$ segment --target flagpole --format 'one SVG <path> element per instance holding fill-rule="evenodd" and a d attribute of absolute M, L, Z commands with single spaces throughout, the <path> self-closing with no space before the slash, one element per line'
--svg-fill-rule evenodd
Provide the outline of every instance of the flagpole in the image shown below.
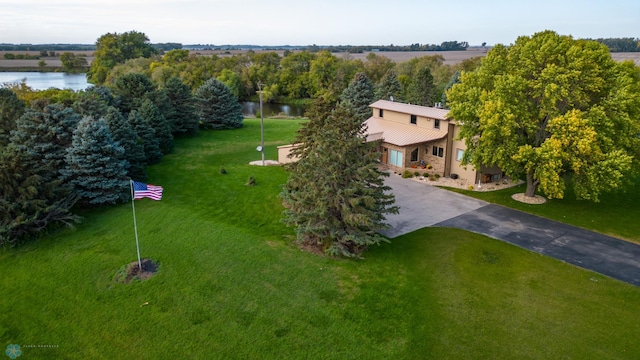
<path fill-rule="evenodd" d="M 135 209 L 134 200 L 135 195 L 133 185 L 133 181 L 134 180 L 130 179 L 130 185 L 132 201 L 133 218 L 134 222 L 134 226 L 136 242 L 137 252 L 139 267 L 139 273 L 143 272 L 142 271 L 142 268 L 140 254 L 138 235 L 137 229 L 137 225 Z"/>

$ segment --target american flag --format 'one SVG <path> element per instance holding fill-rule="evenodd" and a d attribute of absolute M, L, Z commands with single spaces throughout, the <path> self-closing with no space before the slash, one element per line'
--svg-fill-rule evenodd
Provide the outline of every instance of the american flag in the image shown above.
<path fill-rule="evenodd" d="M 147 184 L 135 181 L 132 181 L 132 185 L 134 190 L 134 199 L 141 199 L 145 197 L 155 200 L 161 200 L 163 191 L 163 187 L 150 184 Z"/>

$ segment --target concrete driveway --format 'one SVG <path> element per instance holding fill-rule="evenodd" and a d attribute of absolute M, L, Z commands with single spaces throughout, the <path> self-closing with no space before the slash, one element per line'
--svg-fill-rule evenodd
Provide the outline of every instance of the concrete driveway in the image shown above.
<path fill-rule="evenodd" d="M 399 214 L 387 215 L 387 222 L 393 226 L 382 233 L 387 237 L 392 238 L 429 226 L 442 222 L 488 205 L 485 201 L 475 199 L 412 180 L 403 178 L 396 174 L 391 174 L 384 182 L 392 188 L 396 199 L 396 204 L 400 207 Z"/>
<path fill-rule="evenodd" d="M 458 228 L 475 232 L 527 249 L 640 287 L 640 245 L 504 207 L 471 198 L 466 196 L 414 181 L 393 174 L 384 181 L 391 187 L 396 198 L 396 205 L 400 206 L 400 214 L 387 216 L 387 221 L 393 227 L 383 233 L 390 238 L 396 237 L 424 227 L 433 226 Z"/>

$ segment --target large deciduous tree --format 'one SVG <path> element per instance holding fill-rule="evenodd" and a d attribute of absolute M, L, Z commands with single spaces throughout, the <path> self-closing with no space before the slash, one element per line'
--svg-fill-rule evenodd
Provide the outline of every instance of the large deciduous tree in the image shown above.
<path fill-rule="evenodd" d="M 206 129 L 226 129 L 242 127 L 243 116 L 242 113 L 242 107 L 237 99 L 223 83 L 216 79 L 209 79 L 196 91 L 195 95 L 200 122 L 200 126 Z"/>
<path fill-rule="evenodd" d="M 132 31 L 120 34 L 114 33 L 106 33 L 96 40 L 96 46 L 95 57 L 87 74 L 88 82 L 99 85 L 104 83 L 111 69 L 129 59 L 144 58 L 148 58 L 157 53 L 156 50 L 152 47 L 147 36 L 143 33 Z"/>
<path fill-rule="evenodd" d="M 633 63 L 613 61 L 607 47 L 594 41 L 578 40 L 548 30 L 529 37 L 521 37 L 510 47 L 499 45 L 491 50 L 476 71 L 462 74 L 461 81 L 446 94 L 451 111 L 448 116 L 462 123 L 461 135 L 467 143 L 466 160 L 478 167 L 482 164 L 499 166 L 511 177 L 525 177 L 527 185 L 526 196 L 534 196 L 537 188 L 550 198 L 563 198 L 565 189 L 565 180 L 573 180 L 577 198 L 598 201 L 601 192 L 621 187 L 625 174 L 631 170 L 638 154 L 640 106 L 640 71 Z"/>
<path fill-rule="evenodd" d="M 83 56 L 79 56 L 71 52 L 65 52 L 60 56 L 60 60 L 62 64 L 63 71 L 67 73 L 77 73 L 84 72 L 88 65 L 87 59 Z"/>
<path fill-rule="evenodd" d="M 310 110 L 311 117 L 310 121 L 297 137 L 296 141 L 299 145 L 293 153 L 301 158 L 288 166 L 289 176 L 281 194 L 286 208 L 284 222 L 296 228 L 298 242 L 307 247 L 323 251 L 329 254 L 352 257 L 361 255 L 370 245 L 378 244 L 385 239 L 377 232 L 386 227 L 384 214 L 396 212 L 393 195 L 388 193 L 389 187 L 385 186 L 383 178 L 386 174 L 377 169 L 377 157 L 372 150 L 376 144 L 365 142 L 363 124 L 348 106 L 340 106 L 327 117 L 327 106 L 321 106 L 318 111 Z"/>

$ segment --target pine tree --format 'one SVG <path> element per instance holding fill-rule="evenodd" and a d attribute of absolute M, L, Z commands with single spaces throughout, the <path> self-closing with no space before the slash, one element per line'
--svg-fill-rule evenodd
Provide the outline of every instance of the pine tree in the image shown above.
<path fill-rule="evenodd" d="M 460 71 L 456 71 L 449 81 L 445 86 L 441 99 L 442 105 L 445 109 L 448 109 L 448 99 L 447 92 L 456 84 L 460 83 L 461 79 L 461 73 Z"/>
<path fill-rule="evenodd" d="M 6 245 L 15 246 L 21 241 L 35 236 L 52 225 L 61 224 L 71 225 L 78 221 L 78 217 L 72 214 L 70 210 L 78 199 L 73 193 L 61 186 L 61 180 L 47 180 L 29 168 L 28 154 L 17 151 L 12 143 L 8 146 L 0 149 L 0 210 L 0 247 Z"/>
<path fill-rule="evenodd" d="M 124 157 L 125 149 L 114 140 L 104 119 L 94 119 L 90 117 L 83 117 L 74 133 L 72 146 L 68 149 L 66 158 L 68 166 L 65 174 L 73 185 L 76 192 L 80 197 L 80 203 L 84 205 L 98 205 L 119 203 L 127 199 L 129 184 L 126 169 L 128 164 Z"/>
<path fill-rule="evenodd" d="M 433 106 L 435 102 L 435 89 L 434 80 L 429 68 L 425 66 L 419 69 L 409 85 L 408 94 L 408 100 L 410 103 L 422 106 Z"/>
<path fill-rule="evenodd" d="M 296 145 L 291 152 L 291 157 L 298 158 L 306 157 L 315 148 L 315 138 L 329 120 L 334 107 L 325 97 L 320 97 L 315 99 L 305 112 L 306 117 L 311 120 L 299 129 L 296 138 Z M 292 166 L 296 166 L 294 162 Z"/>
<path fill-rule="evenodd" d="M 72 106 L 75 111 L 82 116 L 90 116 L 94 118 L 99 118 L 104 116 L 108 110 L 109 104 L 103 97 L 99 92 L 91 90 L 87 90 L 79 93 L 78 97 Z"/>
<path fill-rule="evenodd" d="M 152 82 L 146 75 L 139 73 L 128 73 L 117 78 L 115 82 L 114 93 L 118 96 L 120 101 L 119 108 L 123 114 L 126 114 L 133 110 L 138 110 L 146 98 L 155 102 L 156 96 L 156 89 Z"/>
<path fill-rule="evenodd" d="M 0 88 L 0 147 L 5 146 L 9 143 L 10 132 L 16 128 L 16 121 L 21 116 L 25 109 L 25 105 L 17 96 L 13 91 L 5 88 Z"/>
<path fill-rule="evenodd" d="M 209 79 L 197 90 L 195 95 L 200 119 L 200 123 L 203 128 L 220 129 L 238 128 L 242 126 L 243 117 L 242 112 L 242 107 L 235 96 L 231 92 L 223 83 L 216 79 Z"/>
<path fill-rule="evenodd" d="M 373 103 L 374 88 L 366 74 L 361 72 L 356 74 L 351 82 L 340 96 L 340 102 L 343 103 L 348 102 L 350 105 L 355 110 L 357 119 L 364 121 L 371 117 L 372 111 L 369 106 Z"/>
<path fill-rule="evenodd" d="M 143 141 L 120 112 L 115 107 L 109 107 L 104 118 L 112 134 L 114 140 L 118 142 L 125 150 L 125 158 L 129 165 L 127 174 L 131 178 L 137 181 L 142 181 L 146 180 L 146 175 L 145 171 L 146 163 L 146 159 L 144 151 L 144 145 Z"/>
<path fill-rule="evenodd" d="M 60 104 L 47 105 L 42 111 L 28 109 L 18 120 L 16 130 L 12 132 L 11 141 L 19 152 L 30 155 L 24 157 L 28 167 L 35 173 L 44 177 L 46 182 L 60 178 L 60 171 L 65 168 L 65 160 L 67 148 L 71 146 L 73 134 L 81 117 L 75 111 Z"/>
<path fill-rule="evenodd" d="M 375 92 L 375 99 L 380 100 L 389 100 L 393 98 L 393 101 L 397 101 L 402 102 L 402 87 L 398 79 L 396 72 L 390 68 L 382 79 Z"/>
<path fill-rule="evenodd" d="M 388 193 L 390 188 L 384 185 L 383 177 L 388 175 L 377 169 L 377 157 L 372 150 L 378 144 L 365 142 L 362 123 L 349 106 L 336 109 L 328 118 L 311 118 L 307 126 L 308 131 L 301 131 L 295 142 L 300 144 L 301 159 L 288 165 L 289 177 L 281 194 L 286 208 L 284 222 L 291 226 L 295 226 L 299 243 L 325 252 L 331 255 L 358 256 L 370 246 L 386 240 L 377 232 L 387 227 L 384 214 L 397 212 L 397 207 L 393 206 L 394 196 Z"/>
<path fill-rule="evenodd" d="M 163 154 L 167 154 L 171 152 L 173 148 L 173 136 L 170 128 L 165 118 L 157 107 L 149 99 L 143 101 L 138 112 L 149 124 L 155 130 L 155 135 L 158 140 L 160 149 Z"/>
<path fill-rule="evenodd" d="M 162 158 L 162 153 L 159 146 L 159 142 L 155 134 L 154 128 L 135 110 L 129 112 L 128 121 L 131 126 L 136 132 L 138 136 L 142 139 L 147 166 L 160 162 Z"/>
<path fill-rule="evenodd" d="M 168 101 L 168 110 L 165 116 L 167 121 L 170 125 L 174 135 L 193 135 L 197 134 L 199 127 L 199 121 L 196 109 L 196 103 L 190 88 L 177 77 L 172 77 L 167 81 L 163 90 Z"/>

